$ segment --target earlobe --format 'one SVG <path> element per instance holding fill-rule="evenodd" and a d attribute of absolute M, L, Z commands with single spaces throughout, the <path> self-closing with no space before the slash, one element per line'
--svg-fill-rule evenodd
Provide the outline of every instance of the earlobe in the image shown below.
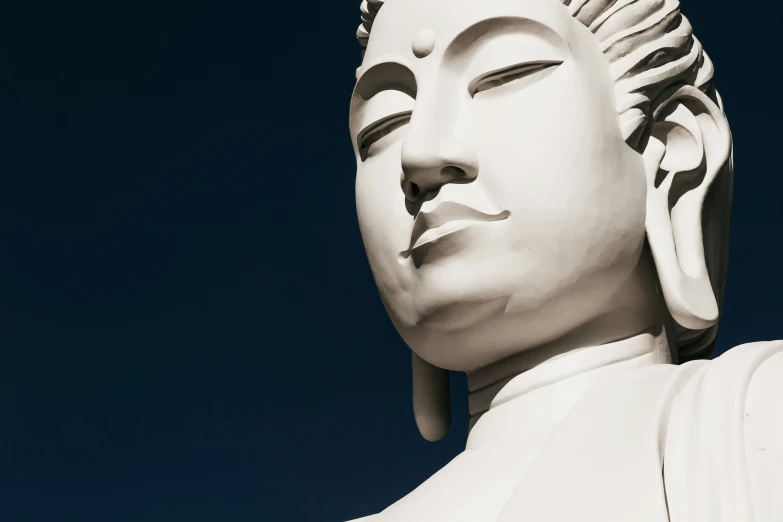
<path fill-rule="evenodd" d="M 647 235 L 660 280 L 666 304 L 674 320 L 683 327 L 695 330 L 705 329 L 715 324 L 718 318 L 718 305 L 707 268 L 702 232 L 702 211 L 705 198 L 711 186 L 728 161 L 731 149 L 731 137 L 725 116 L 720 108 L 703 92 L 691 86 L 681 86 L 665 93 L 657 102 L 649 138 L 643 152 L 648 189 L 646 225 Z"/>
<path fill-rule="evenodd" d="M 413 401 L 414 413 L 417 426 L 421 434 L 427 441 L 434 442 L 440 440 L 447 433 L 451 423 L 451 413 L 449 375 L 449 371 L 433 366 L 412 352 Z"/>

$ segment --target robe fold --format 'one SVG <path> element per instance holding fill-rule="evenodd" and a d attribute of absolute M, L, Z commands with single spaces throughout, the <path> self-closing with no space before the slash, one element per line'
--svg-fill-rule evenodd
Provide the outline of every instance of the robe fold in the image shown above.
<path fill-rule="evenodd" d="M 744 344 L 711 361 L 695 361 L 680 365 L 654 365 L 633 370 L 594 387 L 574 408 L 559 425 L 524 476 L 499 518 L 499 522 L 547 521 L 726 522 L 774 522 L 766 513 L 755 514 L 746 456 L 745 431 L 745 402 L 752 377 L 761 365 L 783 351 L 783 342 Z M 783 412 L 783 396 L 769 398 L 769 407 Z"/>
<path fill-rule="evenodd" d="M 465 506 L 487 504 L 486 509 L 462 511 L 467 515 L 454 518 L 452 506 L 439 517 L 439 509 L 415 491 L 409 496 L 416 501 L 406 503 L 406 497 L 386 510 L 361 522 L 438 522 L 443 521 L 478 522 L 783 522 L 783 340 L 741 345 L 710 361 L 695 361 L 679 365 L 657 364 L 619 371 L 593 385 L 553 428 L 511 488 L 498 499 L 486 492 L 476 501 L 465 500 Z M 427 505 L 428 514 L 424 516 L 416 506 Z M 448 496 L 438 494 L 439 502 Z"/>

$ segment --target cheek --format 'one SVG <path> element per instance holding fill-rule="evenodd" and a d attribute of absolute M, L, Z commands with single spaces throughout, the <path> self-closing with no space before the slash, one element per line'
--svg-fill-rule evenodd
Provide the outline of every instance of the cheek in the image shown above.
<path fill-rule="evenodd" d="M 413 220 L 405 208 L 404 197 L 400 185 L 400 158 L 403 133 L 397 136 L 385 138 L 389 140 L 379 152 L 369 157 L 363 162 L 358 162 L 355 188 L 357 215 L 363 241 L 370 265 L 380 291 L 386 295 L 408 288 L 409 284 L 398 261 L 398 254 L 408 246 Z"/>
<path fill-rule="evenodd" d="M 358 219 L 365 242 L 378 236 L 385 238 L 387 243 L 394 239 L 394 231 L 400 229 L 403 222 L 412 219 L 405 210 L 404 196 L 400 186 L 402 133 L 398 131 L 393 135 L 383 138 L 383 146 L 378 148 L 364 161 L 357 160 L 357 173 L 355 183 L 355 193 Z"/>
<path fill-rule="evenodd" d="M 582 180 L 582 174 L 588 172 L 595 176 L 603 176 L 601 167 L 612 160 L 620 146 L 625 146 L 621 134 L 613 97 L 608 101 L 603 83 L 581 76 L 573 63 L 565 63 L 552 76 L 528 88 L 514 90 L 514 83 L 499 88 L 483 99 L 475 99 L 471 109 L 473 141 L 477 144 L 482 167 L 489 166 L 493 169 L 515 170 L 517 181 L 555 186 L 563 182 L 578 186 L 591 180 Z M 568 191 L 568 186 L 562 186 L 560 192 Z"/>
<path fill-rule="evenodd" d="M 477 144 L 481 182 L 497 201 L 512 212 L 515 230 L 509 239 L 516 249 L 539 244 L 538 257 L 612 256 L 618 247 L 625 252 L 636 251 L 643 235 L 645 188 L 641 159 L 623 142 L 613 98 L 608 99 L 602 82 L 592 82 L 564 64 L 556 75 L 528 90 L 508 91 L 478 101 L 474 108 L 473 142 Z"/>

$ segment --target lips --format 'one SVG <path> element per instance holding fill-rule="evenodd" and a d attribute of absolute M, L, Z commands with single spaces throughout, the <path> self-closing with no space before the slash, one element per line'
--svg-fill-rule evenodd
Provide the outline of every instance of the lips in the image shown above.
<path fill-rule="evenodd" d="M 410 242 L 408 250 L 401 252 L 400 255 L 405 258 L 409 257 L 412 251 L 421 246 L 432 242 L 457 231 L 477 223 L 499 221 L 508 218 L 510 214 L 508 210 L 495 214 L 488 214 L 459 203 L 449 201 L 440 203 L 432 212 L 420 212 L 415 219 Z"/>

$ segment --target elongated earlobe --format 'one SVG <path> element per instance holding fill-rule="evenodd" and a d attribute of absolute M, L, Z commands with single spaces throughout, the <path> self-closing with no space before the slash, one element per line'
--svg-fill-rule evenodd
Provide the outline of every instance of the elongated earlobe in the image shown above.
<path fill-rule="evenodd" d="M 451 421 L 451 412 L 449 378 L 449 371 L 433 366 L 412 352 L 413 398 L 414 413 L 417 426 L 421 434 L 427 441 L 434 442 L 441 439 L 448 431 Z"/>
<path fill-rule="evenodd" d="M 648 184 L 646 230 L 667 307 L 673 319 L 682 326 L 694 330 L 706 329 L 717 322 L 719 307 L 706 265 L 702 226 L 702 212 L 705 198 L 711 186 L 728 161 L 731 149 L 731 136 L 725 116 L 722 111 L 706 94 L 691 86 L 681 86 L 666 92 L 657 102 L 650 136 L 643 153 Z"/>

